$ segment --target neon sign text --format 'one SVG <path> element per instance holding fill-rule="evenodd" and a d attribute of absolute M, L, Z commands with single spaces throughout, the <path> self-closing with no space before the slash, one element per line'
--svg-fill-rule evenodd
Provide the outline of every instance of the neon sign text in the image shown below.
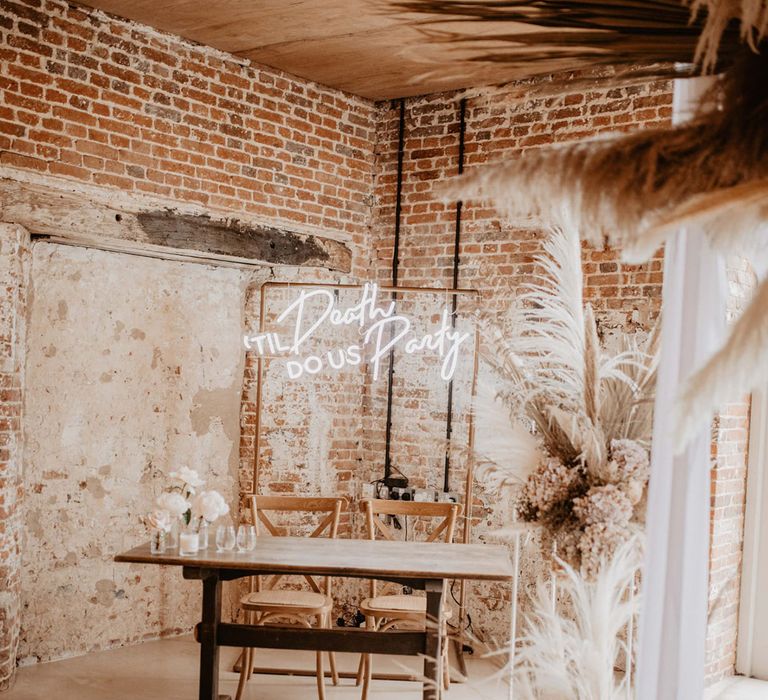
<path fill-rule="evenodd" d="M 336 296 L 328 289 L 303 290 L 296 299 L 287 306 L 276 320 L 280 324 L 292 321 L 292 331 L 287 339 L 274 332 L 243 336 L 245 348 L 261 355 L 286 355 L 286 369 L 289 377 L 294 380 L 305 374 L 317 374 L 325 368 L 340 369 L 348 365 L 360 365 L 365 355 L 372 368 L 374 381 L 379 378 L 383 361 L 391 350 L 399 346 L 408 354 L 430 351 L 442 358 L 441 373 L 442 380 L 449 381 L 455 373 L 462 345 L 469 337 L 470 333 L 461 333 L 452 327 L 449 309 L 443 309 L 438 327 L 429 333 L 418 334 L 407 316 L 397 314 L 394 300 L 383 307 L 377 304 L 378 285 L 369 283 L 364 286 L 360 302 L 346 309 L 338 308 Z M 361 338 L 359 342 L 334 348 L 321 355 L 313 354 L 302 356 L 302 349 L 325 322 L 335 326 L 358 326 Z M 308 311 L 310 303 L 321 307 L 320 314 L 310 318 Z"/>

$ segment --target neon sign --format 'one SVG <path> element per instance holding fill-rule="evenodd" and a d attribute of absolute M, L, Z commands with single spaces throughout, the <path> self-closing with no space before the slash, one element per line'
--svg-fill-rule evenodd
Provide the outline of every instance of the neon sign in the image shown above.
<path fill-rule="evenodd" d="M 374 381 L 380 376 L 382 361 L 393 348 L 400 347 L 408 354 L 430 351 L 442 358 L 441 373 L 442 380 L 449 381 L 455 373 L 462 345 L 469 337 L 470 333 L 462 333 L 452 328 L 449 309 L 443 309 L 438 327 L 431 332 L 420 334 L 414 331 L 412 321 L 406 316 L 397 313 L 394 300 L 383 306 L 377 305 L 378 287 L 375 283 L 366 283 L 358 304 L 344 309 L 338 308 L 336 295 L 328 289 L 302 290 L 299 296 L 282 311 L 277 320 L 278 324 L 293 321 L 292 331 L 284 338 L 275 331 L 243 336 L 245 348 L 264 356 L 286 356 L 285 366 L 289 378 L 296 379 L 305 374 L 316 374 L 326 368 L 339 369 L 349 365 L 358 365 L 365 359 L 371 364 Z M 333 348 L 322 354 L 304 354 L 302 350 L 318 330 L 326 323 L 336 326 L 355 326 L 359 328 L 360 342 Z M 320 306 L 320 313 L 312 318 L 308 313 L 308 304 Z"/>

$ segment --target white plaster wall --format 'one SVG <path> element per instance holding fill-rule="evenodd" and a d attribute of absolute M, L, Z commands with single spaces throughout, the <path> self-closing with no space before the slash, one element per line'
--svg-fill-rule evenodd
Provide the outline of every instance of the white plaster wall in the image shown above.
<path fill-rule="evenodd" d="M 198 617 L 199 584 L 183 581 L 180 570 L 112 563 L 113 554 L 147 539 L 140 520 L 163 485 L 163 474 L 184 463 L 199 470 L 212 486 L 223 492 L 234 510 L 236 504 L 240 398 L 243 372 L 241 343 L 244 272 L 40 243 L 33 250 L 33 290 L 28 337 L 26 415 L 26 534 L 22 582 L 23 608 L 20 659 L 27 662 L 50 659 L 190 629 Z"/>

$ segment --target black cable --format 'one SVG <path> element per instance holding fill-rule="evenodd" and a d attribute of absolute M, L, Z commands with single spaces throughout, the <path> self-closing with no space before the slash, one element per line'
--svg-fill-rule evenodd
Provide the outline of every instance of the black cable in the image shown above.
<path fill-rule="evenodd" d="M 446 493 L 450 491 L 450 449 L 452 433 L 453 407 L 453 379 L 451 379 L 448 386 L 446 430 L 446 446 L 444 464 L 444 478 L 443 491 Z M 460 199 L 456 205 L 452 285 L 454 289 L 458 288 L 460 257 L 461 228 L 463 203 Z M 462 175 L 464 168 L 465 139 L 466 129 L 466 98 L 461 98 L 459 108 L 459 139 L 458 174 Z M 451 325 L 455 331 L 456 321 L 458 297 L 454 292 L 452 296 Z"/>
<path fill-rule="evenodd" d="M 405 114 L 405 100 L 400 98 L 399 105 L 398 155 L 397 170 L 397 182 L 395 212 L 395 221 L 393 255 L 392 262 L 392 286 L 396 287 L 398 283 L 400 235 L 402 206 L 402 189 L 404 154 Z M 390 479 L 392 466 L 391 457 L 392 406 L 393 392 L 394 358 L 394 347 L 391 347 L 389 353 L 387 396 L 387 407 L 385 436 L 384 480 Z M 397 294 L 393 292 L 392 297 L 394 302 L 397 298 Z M 393 327 L 390 334 L 394 334 Z"/>

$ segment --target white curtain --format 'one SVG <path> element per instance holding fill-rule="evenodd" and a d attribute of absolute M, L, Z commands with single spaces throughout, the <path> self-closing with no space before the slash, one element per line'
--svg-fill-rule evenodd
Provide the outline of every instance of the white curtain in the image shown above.
<path fill-rule="evenodd" d="M 705 423 L 683 454 L 675 455 L 673 408 L 679 389 L 688 376 L 712 353 L 723 337 L 727 283 L 723 258 L 710 250 L 703 236 L 690 231 L 680 231 L 665 248 L 660 361 L 654 420 L 647 522 L 647 544 L 642 590 L 637 687 L 637 700 L 699 700 L 703 696 L 709 560 L 711 433 L 709 424 Z M 710 81 L 706 79 L 675 81 L 674 120 L 685 121 Z"/>

